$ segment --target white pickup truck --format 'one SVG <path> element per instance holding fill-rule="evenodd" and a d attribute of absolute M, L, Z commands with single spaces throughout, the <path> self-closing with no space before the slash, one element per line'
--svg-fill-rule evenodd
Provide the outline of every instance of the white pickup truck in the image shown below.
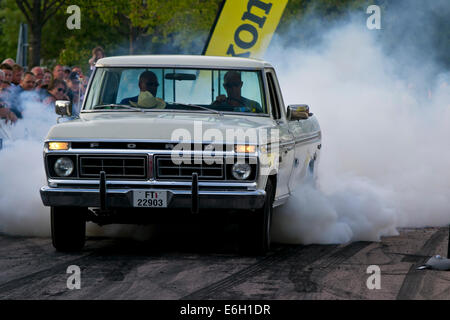
<path fill-rule="evenodd" d="M 53 245 L 57 250 L 66 251 L 82 250 L 85 242 L 86 221 L 91 221 L 100 225 L 111 224 L 144 224 L 165 220 L 201 219 L 224 215 L 237 218 L 242 232 L 242 247 L 248 252 L 263 254 L 270 249 L 270 230 L 273 208 L 286 202 L 296 184 L 303 183 L 309 177 L 314 177 L 321 147 L 321 131 L 318 121 L 306 105 L 293 105 L 285 107 L 274 68 L 265 61 L 243 58 L 173 55 L 136 56 L 110 57 L 99 60 L 88 87 L 82 110 L 76 119 L 57 124 L 51 128 L 45 141 L 44 156 L 48 184 L 40 189 L 43 204 L 50 207 Z M 66 101 L 57 101 L 56 112 L 62 116 L 71 116 L 71 104 Z"/>

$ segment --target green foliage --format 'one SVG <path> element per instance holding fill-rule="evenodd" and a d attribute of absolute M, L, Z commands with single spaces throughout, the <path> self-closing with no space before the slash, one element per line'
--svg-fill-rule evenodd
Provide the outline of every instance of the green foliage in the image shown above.
<path fill-rule="evenodd" d="M 14 0 L 5 0 L 0 2 L 0 62 L 7 57 L 15 59 L 16 58 L 18 37 L 21 22 L 26 23 L 25 19 L 20 11 L 17 6 Z"/>
<path fill-rule="evenodd" d="M 93 48 L 100 45 L 105 49 L 107 53 L 115 47 L 122 37 L 116 28 L 112 28 L 108 26 L 97 17 L 89 15 L 90 9 L 84 5 L 84 1 L 80 1 L 79 5 L 81 10 L 81 29 L 69 30 L 66 26 L 66 21 L 69 16 L 65 10 L 58 12 L 46 28 L 43 34 L 45 46 L 43 49 L 43 54 L 48 62 L 53 58 L 53 64 L 58 63 L 71 66 L 79 65 L 86 73 L 89 69 L 88 61 L 91 57 Z M 51 30 L 58 30 L 58 37 L 54 36 L 55 32 Z M 74 0 L 70 4 L 76 4 Z"/>
<path fill-rule="evenodd" d="M 129 53 L 156 53 L 162 50 L 168 50 L 185 51 L 194 50 L 199 46 L 198 42 L 199 34 L 205 41 L 222 0 L 180 0 L 176 1 L 156 0 L 131 0 L 127 2 L 119 0 L 97 0 L 88 4 L 95 14 L 99 16 L 102 21 L 112 27 L 116 28 L 124 36 L 124 42 L 128 41 Z"/>

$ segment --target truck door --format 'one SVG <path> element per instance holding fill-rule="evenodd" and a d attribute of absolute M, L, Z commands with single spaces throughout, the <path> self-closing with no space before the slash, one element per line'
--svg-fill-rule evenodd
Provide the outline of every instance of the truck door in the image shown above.
<path fill-rule="evenodd" d="M 268 87 L 270 108 L 271 115 L 276 127 L 279 131 L 279 166 L 277 180 L 277 191 L 275 197 L 276 205 L 286 200 L 290 193 L 289 186 L 290 175 L 293 168 L 295 141 L 293 135 L 290 131 L 289 125 L 286 119 L 284 103 L 281 94 L 276 75 L 274 69 L 266 69 L 266 78 Z"/>

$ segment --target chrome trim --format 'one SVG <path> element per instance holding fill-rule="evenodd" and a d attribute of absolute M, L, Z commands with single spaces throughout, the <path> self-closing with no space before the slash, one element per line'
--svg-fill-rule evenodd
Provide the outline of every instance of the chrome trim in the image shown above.
<path fill-rule="evenodd" d="M 226 162 L 221 156 L 220 159 L 221 159 L 220 163 L 215 162 L 209 165 L 205 163 L 205 160 L 210 159 L 215 159 L 207 157 L 202 157 L 199 162 L 201 163 L 196 163 L 195 158 L 190 159 L 193 164 L 188 164 L 182 163 L 178 165 L 174 164 L 170 156 L 160 155 L 155 155 L 153 159 L 154 159 L 154 166 L 156 175 L 154 179 L 159 179 L 163 180 L 168 179 L 192 179 L 192 173 L 183 174 L 183 171 L 193 170 L 193 172 L 198 171 L 198 179 L 221 180 L 226 180 L 225 172 L 226 166 Z M 169 174 L 163 169 L 170 170 L 177 170 L 178 174 Z M 208 175 L 206 171 L 214 171 L 218 173 L 209 175 Z"/>
<path fill-rule="evenodd" d="M 44 141 L 45 143 L 50 142 L 128 142 L 132 143 L 137 142 L 137 143 L 141 142 L 150 143 L 170 143 L 175 144 L 182 143 L 184 142 L 169 140 L 161 139 L 104 139 L 100 138 L 96 139 L 88 138 L 67 138 L 61 139 L 51 138 Z M 217 141 L 194 140 L 183 143 L 200 144 L 221 144 Z M 256 143 L 251 143 L 247 142 L 244 144 L 251 145 L 259 145 Z M 227 144 L 226 142 L 222 142 L 222 144 Z"/>
<path fill-rule="evenodd" d="M 81 155 L 78 157 L 79 167 L 79 172 L 78 176 L 82 178 L 88 178 L 99 177 L 101 171 L 105 171 L 109 178 L 124 179 L 146 179 L 148 176 L 147 170 L 148 160 L 147 156 L 136 157 L 104 156 L 99 156 Z M 127 173 L 127 170 L 131 170 L 134 169 L 139 169 L 142 174 L 137 174 Z M 134 166 L 126 164 L 126 161 L 140 161 L 139 165 Z M 109 161 L 114 162 L 121 162 L 121 166 L 104 163 Z M 109 170 L 114 170 L 114 169 L 118 170 L 119 168 L 122 173 L 110 173 Z M 98 173 L 89 173 L 89 169 L 97 171 L 98 169 Z M 92 161 L 92 163 L 88 163 Z"/>
<path fill-rule="evenodd" d="M 295 145 L 295 141 L 291 140 L 293 141 L 284 142 L 282 143 L 278 143 L 279 148 L 280 147 L 284 147 L 288 146 L 289 147 L 293 145 Z M 270 145 L 273 145 L 273 143 L 270 143 Z"/>
<path fill-rule="evenodd" d="M 300 144 L 304 144 L 321 138 L 321 132 L 319 131 L 320 132 L 315 132 L 311 134 L 307 135 L 304 135 L 304 136 L 300 138 L 295 140 L 295 144 L 297 145 Z"/>
<path fill-rule="evenodd" d="M 164 151 L 128 150 L 125 152 L 121 149 L 111 150 L 107 149 L 103 150 L 92 150 L 80 149 L 61 152 L 50 152 L 44 153 L 45 166 L 46 170 L 48 166 L 46 158 L 50 156 L 59 156 L 63 155 L 72 156 L 76 156 L 77 160 L 77 177 L 83 183 L 89 179 L 89 177 L 81 177 L 81 168 L 79 159 L 85 156 L 97 156 L 101 158 L 103 156 L 111 156 L 132 157 L 138 155 L 147 158 L 146 165 L 147 174 L 144 178 L 122 177 L 115 177 L 112 179 L 123 181 L 129 181 L 126 179 L 141 181 L 145 181 L 149 179 L 149 173 L 155 180 L 156 166 L 154 160 L 156 156 L 171 156 L 172 150 Z M 184 152 L 183 155 L 195 158 L 195 157 L 213 159 L 215 158 L 222 159 L 223 169 L 226 170 L 226 166 L 234 163 L 234 159 L 247 159 L 249 164 L 256 165 L 256 174 L 255 179 L 257 179 L 259 172 L 259 163 L 258 158 L 259 154 L 251 154 L 227 152 L 219 152 L 216 154 L 207 154 L 203 151 L 191 152 Z M 152 171 L 150 174 L 148 166 L 150 156 L 153 160 L 153 166 Z M 46 173 L 49 183 L 57 177 L 50 177 L 47 171 Z M 224 177 L 219 180 L 222 181 L 235 181 L 231 179 L 226 180 L 226 171 Z M 171 179 L 162 177 L 161 179 Z M 66 179 L 62 181 L 70 181 Z"/>
<path fill-rule="evenodd" d="M 126 149 L 71 149 L 64 151 L 50 151 L 44 150 L 45 155 L 63 155 L 61 154 L 70 155 L 97 155 L 101 156 L 106 155 L 111 155 L 113 156 L 120 155 L 127 156 L 125 155 L 134 156 L 138 154 L 171 155 L 172 151 L 171 150 L 147 149 L 132 150 Z M 183 151 L 183 155 L 198 156 L 204 156 L 210 158 L 218 157 L 223 158 L 223 157 L 230 158 L 236 157 L 241 158 L 257 158 L 260 153 L 239 153 L 223 151 L 211 152 L 197 151 Z"/>
<path fill-rule="evenodd" d="M 63 155 L 76 157 L 76 163 L 77 167 L 76 178 L 82 181 L 90 178 L 81 177 L 80 158 L 84 156 L 97 156 L 100 158 L 104 156 L 109 156 L 114 157 L 118 155 L 122 157 L 133 157 L 140 156 L 141 158 L 145 158 L 145 169 L 147 174 L 148 164 L 148 159 L 149 153 L 140 151 L 142 152 L 122 152 L 106 152 L 102 153 L 96 152 L 89 152 L 83 153 L 72 150 L 68 150 L 70 151 L 56 152 L 53 151 L 47 152 L 44 151 L 44 162 L 46 170 L 46 175 L 48 180 L 58 178 L 56 177 L 50 177 L 48 170 L 48 163 L 47 158 L 53 156 L 61 156 Z M 140 181 L 144 181 L 148 179 L 148 174 L 143 175 L 145 176 L 140 177 L 136 177 L 126 176 L 125 178 L 119 177 L 114 177 L 111 179 L 115 179 L 123 181 L 133 180 Z M 73 179 L 75 177 L 70 177 L 65 180 Z"/>
<path fill-rule="evenodd" d="M 265 197 L 265 190 L 254 190 L 252 191 L 199 191 L 199 207 L 213 209 L 221 208 L 226 209 L 256 209 L 260 208 L 264 205 Z M 52 188 L 44 185 L 40 191 L 42 201 L 45 206 L 67 206 L 90 207 L 100 207 L 99 189 L 67 188 Z M 107 189 L 107 207 L 111 209 L 116 208 L 133 208 L 133 189 Z M 168 208 L 191 208 L 191 190 L 166 190 L 168 193 Z M 162 191 L 160 189 L 154 191 Z"/>
<path fill-rule="evenodd" d="M 148 149 L 141 149 L 137 150 L 129 149 L 70 149 L 65 151 L 48 151 L 44 150 L 46 154 L 53 154 L 57 155 L 61 154 L 76 155 L 88 154 L 87 155 L 97 154 L 100 156 L 107 154 L 114 155 L 128 155 L 133 156 L 137 154 L 146 154 L 153 153 L 151 154 L 172 155 L 172 150 Z M 230 152 L 219 151 L 215 152 L 208 152 L 206 156 L 210 157 L 244 157 L 248 156 L 257 157 L 258 153 L 240 153 Z M 183 151 L 185 155 L 202 155 L 206 152 L 202 151 Z"/>
<path fill-rule="evenodd" d="M 122 185 L 134 185 L 157 186 L 168 186 L 166 187 L 177 186 L 190 187 L 192 183 L 184 181 L 158 181 L 154 180 L 146 181 L 138 181 L 116 180 L 108 180 L 106 185 L 114 185 L 118 186 Z M 258 187 L 256 182 L 229 182 L 231 181 L 223 182 L 211 182 L 199 181 L 199 187 L 219 187 L 254 188 Z M 86 185 L 99 186 L 99 180 L 71 180 L 53 179 L 51 178 L 47 180 L 50 184 L 61 185 Z"/>

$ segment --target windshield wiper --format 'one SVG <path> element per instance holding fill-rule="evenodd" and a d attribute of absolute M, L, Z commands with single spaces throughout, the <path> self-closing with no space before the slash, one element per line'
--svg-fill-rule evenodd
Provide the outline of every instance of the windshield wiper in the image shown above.
<path fill-rule="evenodd" d="M 107 104 L 103 105 L 98 105 L 93 108 L 93 110 L 109 108 L 123 108 L 132 110 L 142 112 L 144 112 L 144 110 L 140 108 L 133 107 L 128 105 L 116 104 Z"/>
<path fill-rule="evenodd" d="M 219 111 L 215 110 L 205 107 L 193 104 L 189 104 L 181 103 L 176 102 L 175 104 L 186 106 L 193 107 L 195 107 L 208 111 L 218 114 L 221 116 L 223 116 L 223 113 Z"/>

